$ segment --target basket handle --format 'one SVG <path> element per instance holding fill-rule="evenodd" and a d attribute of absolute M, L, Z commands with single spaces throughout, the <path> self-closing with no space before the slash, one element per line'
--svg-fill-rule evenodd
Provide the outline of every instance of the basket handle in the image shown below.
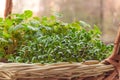
<path fill-rule="evenodd" d="M 106 78 L 103 80 L 115 80 L 115 79 L 117 75 L 118 80 L 120 80 L 120 26 L 115 40 L 114 43 L 113 53 L 106 59 L 105 58 L 105 62 L 107 62 L 111 64 L 115 67 L 115 70 L 112 72 L 114 73 L 112 73 Z"/>
<path fill-rule="evenodd" d="M 120 60 L 120 56 L 119 58 L 120 54 L 120 26 L 116 37 L 116 38 L 114 42 L 114 45 L 113 52 L 109 58 L 111 59 Z"/>

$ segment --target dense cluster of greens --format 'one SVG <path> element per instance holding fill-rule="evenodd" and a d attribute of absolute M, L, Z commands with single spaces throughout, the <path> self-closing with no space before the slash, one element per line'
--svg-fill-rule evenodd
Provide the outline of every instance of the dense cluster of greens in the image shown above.
<path fill-rule="evenodd" d="M 100 39 L 100 35 L 101 33 L 97 26 L 95 26 L 92 28 L 87 24 L 85 22 L 81 21 L 70 23 L 65 23 L 60 21 L 54 16 L 46 17 L 42 17 L 41 19 L 37 17 L 32 17 L 32 12 L 28 10 L 21 14 L 12 14 L 10 15 L 11 19 L 7 18 L 6 19 L 0 18 L 0 57 L 1 59 L 5 58 L 9 61 L 14 62 L 24 62 L 33 63 L 37 62 L 42 63 L 64 62 L 73 62 L 71 61 L 79 62 L 85 60 L 89 60 L 94 59 L 101 60 L 107 57 L 111 51 L 112 50 L 112 46 L 110 45 L 105 45 Z"/>

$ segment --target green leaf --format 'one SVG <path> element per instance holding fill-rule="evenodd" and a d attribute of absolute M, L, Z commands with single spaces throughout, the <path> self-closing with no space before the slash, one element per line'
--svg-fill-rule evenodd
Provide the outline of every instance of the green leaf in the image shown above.
<path fill-rule="evenodd" d="M 90 25 L 83 21 L 79 21 L 80 25 L 80 26 L 85 27 L 90 27 Z"/>
<path fill-rule="evenodd" d="M 13 24 L 12 20 L 9 19 L 5 19 L 5 24 L 9 27 L 13 25 Z"/>
<path fill-rule="evenodd" d="M 10 28 L 9 27 L 9 32 L 13 32 L 11 31 L 15 32 L 16 30 L 16 33 L 18 29 L 19 30 L 23 28 L 24 28 L 24 26 L 20 24 L 19 25 L 13 26 Z"/>
<path fill-rule="evenodd" d="M 42 19 L 42 21 L 47 21 L 49 19 L 45 16 L 43 16 Z"/>
<path fill-rule="evenodd" d="M 38 28 L 30 26 L 27 26 L 28 31 L 29 30 L 36 31 L 38 30 Z"/>
<path fill-rule="evenodd" d="M 4 21 L 3 20 L 3 18 L 0 18 L 0 22 Z"/>
<path fill-rule="evenodd" d="M 23 13 L 26 19 L 32 17 L 33 13 L 31 12 L 33 11 L 27 10 L 25 11 L 23 12 L 25 13 Z"/>
<path fill-rule="evenodd" d="M 51 21 L 52 20 L 56 20 L 56 17 L 54 16 L 50 16 Z"/>
<path fill-rule="evenodd" d="M 3 38 L 0 38 L 0 42 L 6 42 L 8 41 Z"/>
<path fill-rule="evenodd" d="M 6 38 L 10 38 L 11 37 L 9 33 L 8 35 L 8 33 L 4 31 L 3 34 L 4 37 Z"/>
<path fill-rule="evenodd" d="M 99 26 L 94 25 L 94 32 L 97 34 L 101 34 L 101 32 L 99 28 L 97 27 Z"/>
<path fill-rule="evenodd" d="M 3 52 L 0 52 L 0 59 L 3 58 L 4 54 Z"/>
<path fill-rule="evenodd" d="M 38 21 L 40 21 L 40 18 L 38 17 L 34 17 L 32 18 Z"/>
<path fill-rule="evenodd" d="M 59 12 L 54 12 L 54 16 L 58 18 L 62 17 L 62 14 L 58 13 Z"/>

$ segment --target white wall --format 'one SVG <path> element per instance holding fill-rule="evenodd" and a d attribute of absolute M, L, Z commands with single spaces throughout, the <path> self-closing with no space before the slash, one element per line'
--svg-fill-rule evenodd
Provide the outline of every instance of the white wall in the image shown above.
<path fill-rule="evenodd" d="M 0 17 L 4 17 L 4 13 L 5 5 L 5 0 L 0 0 Z"/>

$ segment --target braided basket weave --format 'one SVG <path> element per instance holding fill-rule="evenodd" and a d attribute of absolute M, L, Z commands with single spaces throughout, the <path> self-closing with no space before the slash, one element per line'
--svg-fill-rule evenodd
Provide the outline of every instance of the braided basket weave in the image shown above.
<path fill-rule="evenodd" d="M 16 63 L 0 63 L 0 80 L 89 80 L 91 78 L 91 80 L 93 80 L 92 78 L 97 78 L 95 77 L 100 78 L 95 80 L 101 80 L 109 75 L 108 71 L 109 72 L 114 70 L 114 67 L 111 65 L 106 65 L 101 63 L 97 63 L 97 61 L 87 61 L 89 62 L 79 63 L 60 63 L 44 65 L 38 64 L 32 64 Z M 87 79 L 88 77 L 89 79 Z"/>

